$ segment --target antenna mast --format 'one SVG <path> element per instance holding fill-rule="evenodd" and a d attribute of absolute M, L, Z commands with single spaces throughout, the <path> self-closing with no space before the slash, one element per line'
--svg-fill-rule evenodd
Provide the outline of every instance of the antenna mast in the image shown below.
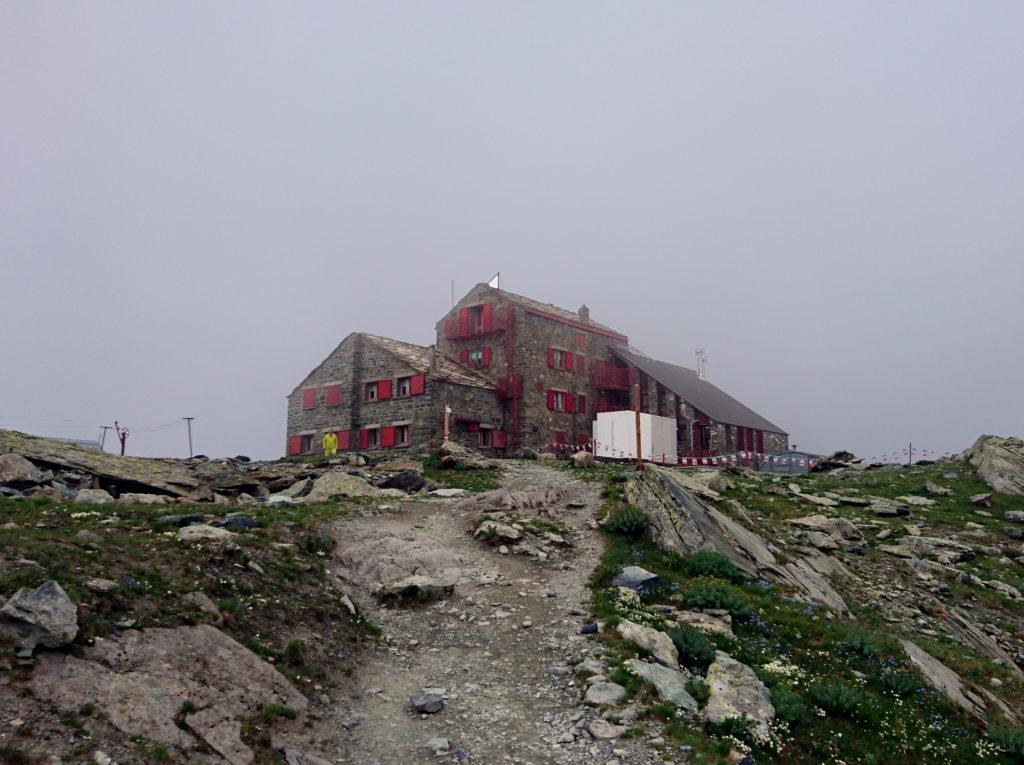
<path fill-rule="evenodd" d="M 700 380 L 706 380 L 707 353 L 703 347 L 695 351 L 697 362 L 697 375 Z"/>

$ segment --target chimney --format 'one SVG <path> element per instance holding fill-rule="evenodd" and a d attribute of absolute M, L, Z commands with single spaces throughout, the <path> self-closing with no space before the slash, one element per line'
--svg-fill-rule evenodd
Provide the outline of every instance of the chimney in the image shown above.
<path fill-rule="evenodd" d="M 584 304 L 579 308 L 578 313 L 580 321 L 585 322 L 589 322 L 590 318 L 589 313 L 589 308 Z"/>
<path fill-rule="evenodd" d="M 431 376 L 435 376 L 439 374 L 439 362 L 436 350 L 436 346 L 432 344 L 429 347 L 429 352 L 428 357 L 429 359 L 428 372 Z"/>

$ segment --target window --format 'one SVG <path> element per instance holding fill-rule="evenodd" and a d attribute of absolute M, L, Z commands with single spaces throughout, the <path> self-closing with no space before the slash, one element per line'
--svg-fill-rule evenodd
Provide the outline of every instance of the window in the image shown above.
<path fill-rule="evenodd" d="M 340 384 L 334 384 L 326 386 L 325 401 L 325 405 L 329 407 L 338 406 L 341 404 L 341 388 Z"/>
<path fill-rule="evenodd" d="M 472 334 L 478 334 L 484 332 L 484 306 L 476 306 L 469 309 L 469 329 Z"/>
<path fill-rule="evenodd" d="M 411 395 L 411 377 L 403 377 L 397 379 L 397 397 L 406 397 Z"/>
<path fill-rule="evenodd" d="M 586 336 L 581 333 L 576 333 L 575 338 L 575 344 L 577 348 L 586 348 Z"/>
<path fill-rule="evenodd" d="M 380 428 L 376 427 L 372 428 L 364 429 L 365 437 L 365 448 L 377 448 L 380 442 Z"/>
<path fill-rule="evenodd" d="M 573 353 L 554 348 L 547 348 L 547 362 L 549 367 L 557 369 L 563 369 L 569 371 L 573 371 Z"/>
<path fill-rule="evenodd" d="M 565 411 L 565 405 L 566 403 L 565 398 L 566 394 L 562 392 L 556 391 L 554 393 L 554 402 L 552 408 L 556 411 Z"/>
<path fill-rule="evenodd" d="M 468 352 L 468 364 L 472 367 L 478 367 L 482 366 L 483 356 L 483 348 L 476 348 L 478 349 L 473 349 Z"/>
<path fill-rule="evenodd" d="M 553 349 L 553 364 L 554 368 L 560 369 L 564 368 L 564 352 L 557 349 Z"/>
<path fill-rule="evenodd" d="M 301 436 L 301 440 L 300 444 L 301 448 L 301 453 L 306 454 L 311 453 L 314 448 L 314 434 L 306 434 Z"/>
<path fill-rule="evenodd" d="M 549 409 L 554 411 L 569 412 L 573 412 L 574 408 L 574 399 L 572 394 L 566 392 L 553 390 L 548 390 L 547 395 L 547 404 Z"/>
<path fill-rule="evenodd" d="M 314 388 L 308 388 L 303 390 L 303 401 L 302 405 L 303 409 L 312 409 L 316 407 L 317 403 L 317 390 Z"/>
<path fill-rule="evenodd" d="M 410 442 L 410 429 L 408 425 L 399 425 L 395 427 L 395 446 L 408 446 Z"/>
<path fill-rule="evenodd" d="M 586 414 L 587 410 L 587 401 L 586 396 L 582 395 L 578 395 L 576 398 L 576 404 L 577 412 L 581 414 Z"/>
<path fill-rule="evenodd" d="M 366 383 L 364 387 L 364 400 L 369 401 L 373 401 L 377 400 L 378 387 L 376 381 L 371 383 Z"/>
<path fill-rule="evenodd" d="M 480 446 L 488 448 L 492 446 L 492 429 L 481 429 L 479 432 L 479 440 Z"/>

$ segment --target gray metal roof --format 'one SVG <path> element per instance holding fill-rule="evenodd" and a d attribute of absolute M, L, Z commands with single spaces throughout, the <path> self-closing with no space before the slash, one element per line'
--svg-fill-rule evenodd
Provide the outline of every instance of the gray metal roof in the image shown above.
<path fill-rule="evenodd" d="M 613 353 L 655 379 L 685 401 L 717 422 L 783 434 L 787 432 L 749 408 L 706 380 L 701 380 L 694 370 L 655 360 L 637 353 L 611 347 Z"/>

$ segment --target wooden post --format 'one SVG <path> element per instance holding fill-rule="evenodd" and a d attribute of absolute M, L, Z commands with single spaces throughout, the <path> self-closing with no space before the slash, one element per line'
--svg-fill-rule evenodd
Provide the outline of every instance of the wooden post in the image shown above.
<path fill-rule="evenodd" d="M 635 416 L 636 442 L 636 472 L 644 472 L 641 450 L 642 446 L 641 431 L 641 402 L 640 387 L 637 382 L 633 388 Z"/>
<path fill-rule="evenodd" d="M 448 442 L 449 438 L 449 416 L 452 411 L 451 407 L 445 404 L 444 413 L 444 429 L 443 440 Z"/>

